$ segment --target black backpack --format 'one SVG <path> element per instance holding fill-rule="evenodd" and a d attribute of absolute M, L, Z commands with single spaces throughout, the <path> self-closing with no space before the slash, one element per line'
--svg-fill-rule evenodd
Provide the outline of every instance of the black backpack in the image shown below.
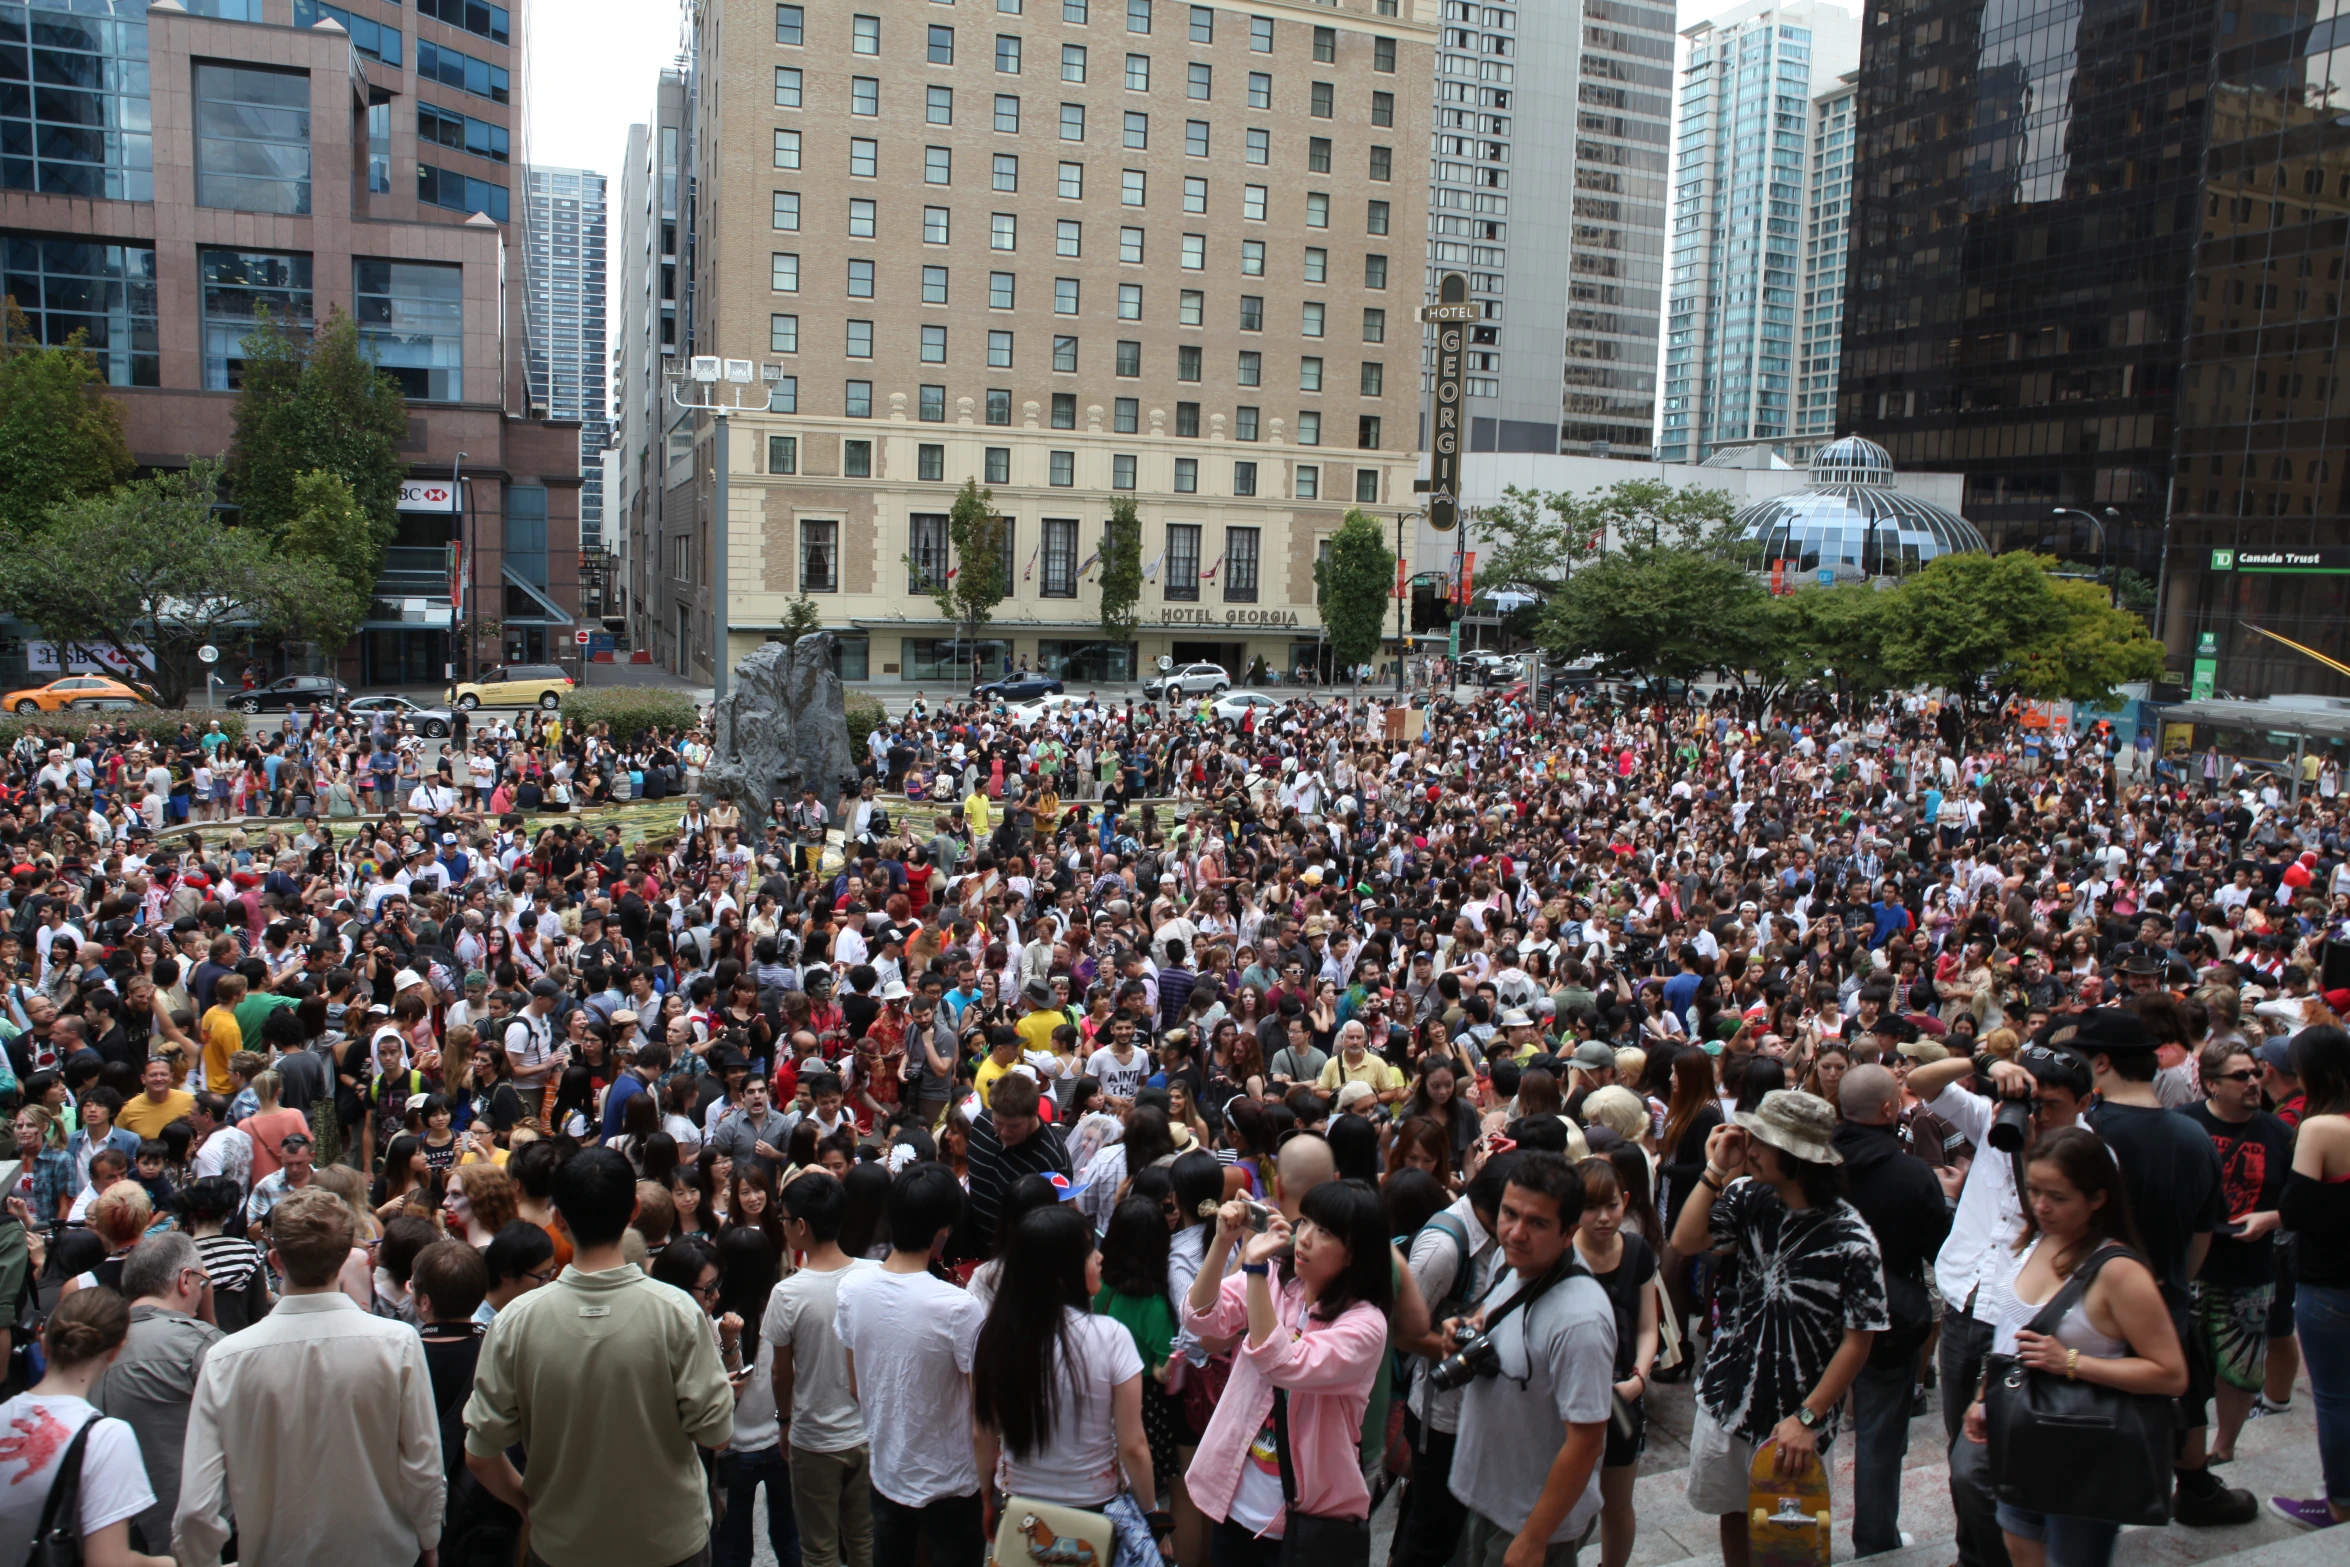
<path fill-rule="evenodd" d="M 489 1492 L 466 1464 L 463 1412 L 472 1382 L 464 1378 L 456 1395 L 438 1412 L 446 1488 L 444 1524 L 437 1558 L 446 1567 L 512 1567 L 520 1551 L 523 1525 L 519 1513 Z M 477 1348 L 483 1331 L 475 1329 Z"/>

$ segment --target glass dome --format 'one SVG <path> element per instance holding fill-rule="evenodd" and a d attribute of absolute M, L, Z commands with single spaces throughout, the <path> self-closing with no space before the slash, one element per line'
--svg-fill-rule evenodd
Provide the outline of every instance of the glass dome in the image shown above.
<path fill-rule="evenodd" d="M 1844 580 L 1908 575 L 1939 556 L 1952 553 L 1987 553 L 1987 545 L 1977 530 L 1958 513 L 1897 488 L 1890 456 L 1882 446 L 1855 435 L 1824 444 L 1813 456 L 1807 488 L 1754 503 L 1737 512 L 1732 526 L 1755 546 L 1762 563 L 1783 562 L 1788 571 L 1810 575 L 1828 569 Z"/>

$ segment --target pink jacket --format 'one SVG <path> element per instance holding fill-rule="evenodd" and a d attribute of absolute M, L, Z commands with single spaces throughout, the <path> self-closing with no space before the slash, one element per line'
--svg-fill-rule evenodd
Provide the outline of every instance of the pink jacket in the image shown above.
<path fill-rule="evenodd" d="M 1279 1328 L 1263 1345 L 1247 1344 L 1246 1274 L 1228 1275 L 1210 1311 L 1195 1314 L 1185 1301 L 1183 1325 L 1211 1344 L 1240 1339 L 1231 1375 L 1185 1478 L 1190 1496 L 1204 1514 L 1220 1523 L 1231 1508 L 1250 1443 L 1271 1418 L 1275 1386 L 1289 1390 L 1288 1419 L 1299 1504 L 1309 1514 L 1367 1518 L 1371 1500 L 1359 1466 L 1359 1443 L 1369 1395 L 1389 1339 L 1389 1322 L 1375 1305 L 1358 1302 L 1327 1323 L 1308 1315 L 1302 1337 L 1295 1330 L 1304 1301 L 1302 1286 L 1275 1273 L 1274 1280 Z"/>

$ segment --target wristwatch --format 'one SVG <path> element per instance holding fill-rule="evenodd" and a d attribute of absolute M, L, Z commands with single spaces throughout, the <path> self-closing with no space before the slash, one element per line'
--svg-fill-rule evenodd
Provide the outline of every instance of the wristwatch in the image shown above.
<path fill-rule="evenodd" d="M 1801 1425 L 1807 1430 L 1816 1428 L 1822 1417 L 1814 1413 L 1808 1404 L 1800 1404 L 1795 1415 Z"/>

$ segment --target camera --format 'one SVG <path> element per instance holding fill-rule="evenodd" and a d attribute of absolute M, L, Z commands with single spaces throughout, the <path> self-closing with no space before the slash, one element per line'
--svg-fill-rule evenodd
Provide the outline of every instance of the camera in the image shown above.
<path fill-rule="evenodd" d="M 2085 1063 L 2074 1052 L 2037 1045 L 2027 1045 L 2018 1052 L 2015 1062 L 2029 1072 L 2038 1086 L 2067 1089 L 2078 1098 L 2087 1096 L 2092 1083 Z M 2002 1099 L 1985 1139 L 1991 1148 L 2003 1153 L 2020 1153 L 2031 1141 L 2031 1122 L 2040 1102 L 2036 1096 L 2026 1099 Z"/>
<path fill-rule="evenodd" d="M 1437 1391 L 1451 1392 L 1465 1387 L 1476 1379 L 1497 1376 L 1500 1369 L 1498 1352 L 1487 1333 L 1473 1330 L 1459 1338 L 1455 1350 L 1431 1367 L 1428 1374 L 1430 1386 Z"/>
<path fill-rule="evenodd" d="M 1991 1148 L 2003 1153 L 2016 1153 L 2022 1151 L 2030 1141 L 2031 1123 L 2038 1104 L 2037 1099 L 2004 1099 L 2000 1103 L 1985 1139 Z"/>

